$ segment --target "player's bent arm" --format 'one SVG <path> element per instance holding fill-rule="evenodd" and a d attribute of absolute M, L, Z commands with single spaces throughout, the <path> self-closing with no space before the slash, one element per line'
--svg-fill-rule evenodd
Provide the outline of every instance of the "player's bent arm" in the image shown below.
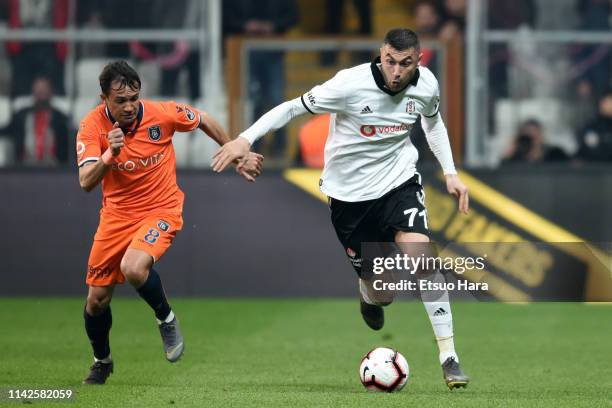
<path fill-rule="evenodd" d="M 200 112 L 200 117 L 201 119 L 198 128 L 208 135 L 212 139 L 216 142 L 221 146 L 222 146 L 231 141 L 231 139 L 224 130 L 222 126 L 211 116 L 205 112 Z"/>
<path fill-rule="evenodd" d="M 429 147 L 437 159 L 441 166 L 445 175 L 456 175 L 457 173 L 455 168 L 447 130 L 439 112 L 430 118 L 424 115 L 421 116 L 421 122 Z"/>
<path fill-rule="evenodd" d="M 301 101 L 301 98 L 295 98 L 295 99 L 282 103 L 266 113 L 250 127 L 240 134 L 239 136 L 247 140 L 250 145 L 269 132 L 283 127 L 293 119 L 308 112 L 307 110 Z"/>
<path fill-rule="evenodd" d="M 469 209 L 469 199 L 468 190 L 464 183 L 458 177 L 454 164 L 447 130 L 439 112 L 431 117 L 422 116 L 422 125 L 430 148 L 436 157 L 444 171 L 448 192 L 457 198 L 459 202 L 459 209 L 462 213 L 467 214 Z"/>
<path fill-rule="evenodd" d="M 82 189 L 87 192 L 91 191 L 100 183 L 109 167 L 109 165 L 105 164 L 102 159 L 94 163 L 87 163 L 79 168 L 79 182 Z"/>

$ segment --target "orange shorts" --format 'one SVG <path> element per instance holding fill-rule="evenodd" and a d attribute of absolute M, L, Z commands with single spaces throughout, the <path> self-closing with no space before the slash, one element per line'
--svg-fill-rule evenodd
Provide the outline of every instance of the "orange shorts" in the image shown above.
<path fill-rule="evenodd" d="M 142 250 L 153 257 L 154 262 L 158 261 L 170 246 L 177 233 L 182 227 L 183 221 L 180 213 L 157 213 L 138 219 L 121 217 L 101 210 L 100 215 L 100 221 L 89 256 L 86 283 L 92 286 L 107 286 L 118 283 L 125 283 L 125 278 L 120 269 L 120 263 L 127 249 L 130 248 Z"/>

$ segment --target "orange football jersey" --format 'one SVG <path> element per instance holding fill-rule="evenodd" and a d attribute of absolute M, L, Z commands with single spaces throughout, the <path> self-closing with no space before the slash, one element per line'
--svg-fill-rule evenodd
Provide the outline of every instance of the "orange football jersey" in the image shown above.
<path fill-rule="evenodd" d="M 182 211 L 184 195 L 177 185 L 176 178 L 176 162 L 172 139 L 175 131 L 184 132 L 194 130 L 200 123 L 200 113 L 189 105 L 179 104 L 172 101 L 164 102 L 141 100 L 138 114 L 133 129 L 124 129 L 124 146 L 102 180 L 103 202 L 104 210 L 124 216 L 143 216 L 154 210 L 167 210 Z M 104 103 L 95 108 L 82 120 L 77 137 L 77 159 L 79 167 L 101 159 L 101 155 L 109 146 L 107 136 L 115 121 Z"/>

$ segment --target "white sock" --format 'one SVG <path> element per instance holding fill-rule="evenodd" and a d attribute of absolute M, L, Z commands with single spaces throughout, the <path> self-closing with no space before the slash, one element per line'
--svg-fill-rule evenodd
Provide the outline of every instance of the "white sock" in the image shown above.
<path fill-rule="evenodd" d="M 368 295 L 368 291 L 367 284 L 360 278 L 358 278 L 359 284 L 359 288 L 361 297 L 364 301 L 366 303 L 372 305 L 376 305 L 376 303 L 371 300 Z"/>
<path fill-rule="evenodd" d="M 102 359 L 97 359 L 94 355 L 94 362 L 101 362 L 105 364 L 108 364 L 112 362 L 112 356 L 110 353 L 108 356 Z"/>
<path fill-rule="evenodd" d="M 431 323 L 436 339 L 441 339 L 451 337 L 453 336 L 453 326 L 451 309 L 448 301 L 444 302 L 422 302 L 425 308 Z"/>
<path fill-rule="evenodd" d="M 172 310 L 171 310 L 167 317 L 164 321 L 162 321 L 156 318 L 158 325 L 159 325 L 163 323 L 167 323 L 171 322 L 174 318 L 175 316 Z"/>
<path fill-rule="evenodd" d="M 441 366 L 449 357 L 453 357 L 459 363 L 459 359 L 455 350 L 454 345 L 453 336 L 446 338 L 437 339 L 437 342 L 439 350 L 439 359 Z"/>
<path fill-rule="evenodd" d="M 454 349 L 453 334 L 453 326 L 452 313 L 449 300 L 448 291 L 436 290 L 438 291 L 421 291 L 421 298 L 431 323 L 440 352 L 439 356 L 441 365 L 448 357 L 454 357 L 458 362 L 458 357 Z M 445 282 L 445 278 L 440 271 L 436 271 L 428 280 L 440 284 Z"/>

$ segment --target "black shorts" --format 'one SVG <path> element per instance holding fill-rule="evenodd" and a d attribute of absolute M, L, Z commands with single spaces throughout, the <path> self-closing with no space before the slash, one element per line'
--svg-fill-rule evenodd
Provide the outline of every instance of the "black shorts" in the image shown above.
<path fill-rule="evenodd" d="M 344 247 L 347 255 L 357 273 L 361 274 L 361 243 L 366 242 L 393 242 L 397 231 L 421 233 L 428 236 L 427 213 L 425 206 L 425 197 L 420 174 L 416 174 L 404 183 L 377 199 L 357 202 L 347 202 L 331 198 L 329 200 L 331 211 L 331 220 L 340 241 Z"/>

